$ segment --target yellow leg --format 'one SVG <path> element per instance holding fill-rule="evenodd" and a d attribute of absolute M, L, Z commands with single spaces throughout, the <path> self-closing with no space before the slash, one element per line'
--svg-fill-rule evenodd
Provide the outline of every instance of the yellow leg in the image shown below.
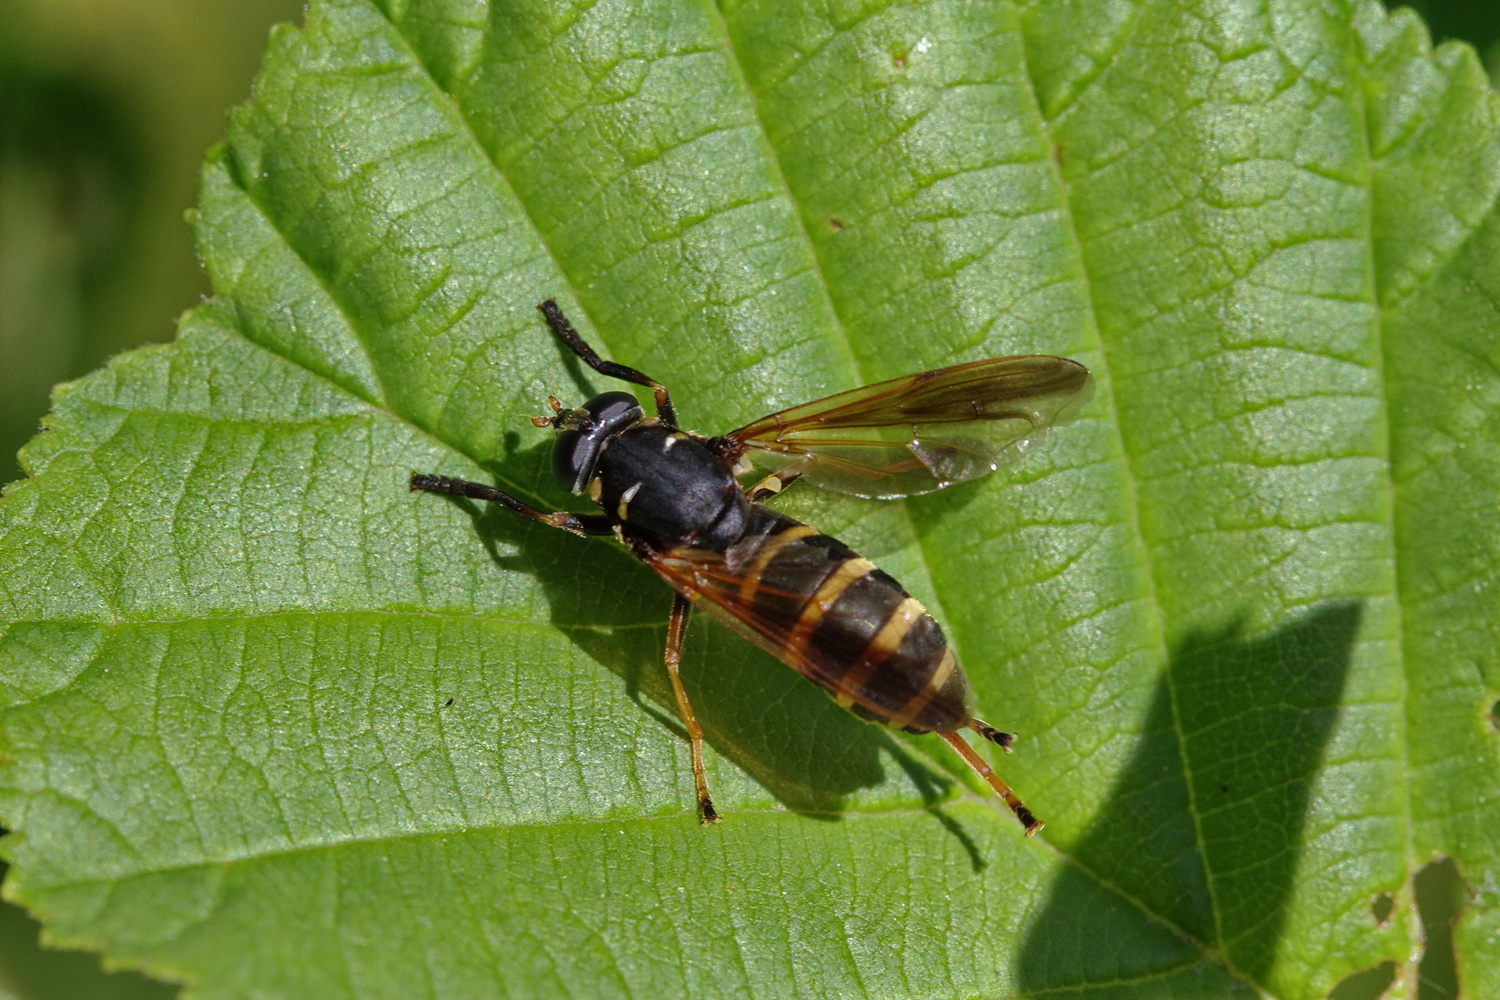
<path fill-rule="evenodd" d="M 720 819 L 713 805 L 707 786 L 702 753 L 702 729 L 694 713 L 681 681 L 679 668 L 681 649 L 691 608 L 689 601 L 680 594 L 675 594 L 669 622 L 664 658 L 679 709 L 690 740 L 692 762 L 700 812 L 700 822 L 707 825 Z"/>
<path fill-rule="evenodd" d="M 1044 823 L 1036 818 L 1009 787 L 995 773 L 988 763 L 986 763 L 958 732 L 941 732 L 937 734 L 950 744 L 979 776 L 983 778 L 1006 803 L 1024 826 L 1028 837 L 1033 835 L 1043 828 Z"/>

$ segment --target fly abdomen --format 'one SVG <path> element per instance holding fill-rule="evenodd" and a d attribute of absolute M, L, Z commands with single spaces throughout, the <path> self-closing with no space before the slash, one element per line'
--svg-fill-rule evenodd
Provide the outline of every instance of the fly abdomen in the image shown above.
<path fill-rule="evenodd" d="M 760 644 L 829 691 L 841 705 L 873 721 L 914 732 L 954 731 L 972 722 L 966 678 L 937 622 L 899 583 L 838 540 L 764 508 L 756 508 L 753 529 L 727 553 L 741 572 L 737 595 L 758 627 Z"/>

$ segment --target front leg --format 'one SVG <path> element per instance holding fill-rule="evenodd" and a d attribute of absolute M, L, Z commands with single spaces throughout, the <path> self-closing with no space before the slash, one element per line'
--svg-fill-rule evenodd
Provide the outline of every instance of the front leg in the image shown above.
<path fill-rule="evenodd" d="M 678 427 L 674 409 L 666 387 L 638 370 L 612 361 L 603 360 L 581 337 L 561 311 L 554 300 L 549 299 L 537 305 L 547 323 L 557 337 L 584 362 L 596 371 L 606 376 L 649 387 L 653 390 L 658 416 L 662 423 L 674 428 Z"/>
<path fill-rule="evenodd" d="M 579 514 L 565 511 L 546 513 L 523 502 L 505 492 L 484 484 L 453 478 L 413 473 L 410 480 L 410 488 L 414 491 L 422 491 L 480 499 L 502 505 L 518 515 L 583 536 L 611 535 L 614 531 L 613 522 L 601 515 Z"/>

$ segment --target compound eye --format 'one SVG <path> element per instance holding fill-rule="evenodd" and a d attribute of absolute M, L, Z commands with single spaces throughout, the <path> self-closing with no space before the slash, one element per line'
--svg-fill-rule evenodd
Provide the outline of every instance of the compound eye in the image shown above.
<path fill-rule="evenodd" d="M 634 395 L 621 391 L 611 391 L 599 395 L 590 400 L 584 407 L 593 418 L 596 426 L 606 430 L 613 430 L 638 421 L 644 413 Z"/>
<path fill-rule="evenodd" d="M 552 454 L 552 462 L 554 477 L 559 487 L 571 493 L 578 494 L 582 492 L 600 450 L 599 443 L 592 435 L 574 429 L 558 431 Z"/>
<path fill-rule="evenodd" d="M 558 430 L 552 457 L 554 477 L 560 487 L 576 495 L 582 495 L 594 474 L 601 452 L 612 438 L 641 419 L 643 411 L 635 397 L 630 393 L 615 391 L 596 396 L 578 410 L 572 411 L 579 419 Z"/>

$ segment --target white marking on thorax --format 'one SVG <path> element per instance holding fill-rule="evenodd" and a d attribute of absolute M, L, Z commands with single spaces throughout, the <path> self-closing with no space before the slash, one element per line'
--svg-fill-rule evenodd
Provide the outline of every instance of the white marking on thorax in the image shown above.
<path fill-rule="evenodd" d="M 628 519 L 627 507 L 643 486 L 643 482 L 637 482 L 622 493 L 621 498 L 617 506 L 617 516 L 619 520 L 623 521 Z"/>

